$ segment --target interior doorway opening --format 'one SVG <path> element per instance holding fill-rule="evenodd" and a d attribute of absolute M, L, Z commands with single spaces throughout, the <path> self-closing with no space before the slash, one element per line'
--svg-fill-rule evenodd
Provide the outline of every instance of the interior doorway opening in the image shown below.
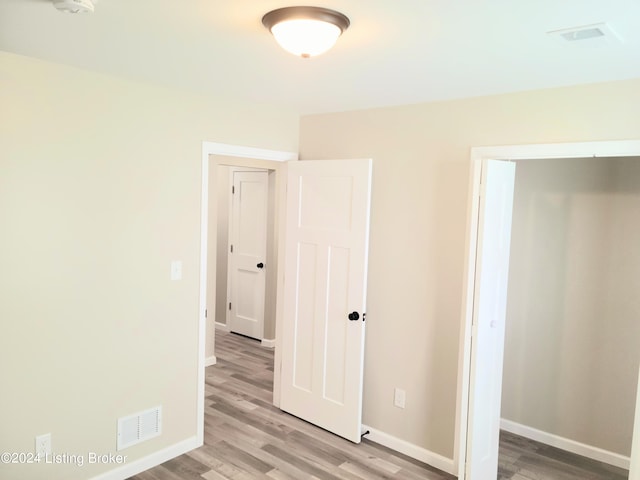
<path fill-rule="evenodd" d="M 282 212 L 284 205 L 286 162 L 298 159 L 297 153 L 207 142 L 203 142 L 202 151 L 201 237 L 200 264 L 200 308 L 198 362 L 198 437 L 201 443 L 204 437 L 204 417 L 205 367 L 216 364 L 215 346 L 216 276 L 217 252 L 217 208 L 209 208 L 215 197 L 217 178 L 217 165 L 224 165 L 274 170 L 274 189 L 276 201 L 274 227 L 277 237 L 273 245 L 274 250 L 278 252 L 277 259 L 274 263 L 275 289 L 273 300 L 277 306 L 281 302 L 282 268 L 281 242 L 277 240 L 282 238 L 281 225 Z M 279 374 L 274 374 L 273 404 L 279 407 Z M 275 351 L 277 364 L 279 353 L 277 347 Z"/>
<path fill-rule="evenodd" d="M 478 294 L 483 289 L 492 288 L 490 279 L 486 281 L 479 270 L 492 268 L 489 264 L 483 264 L 482 242 L 485 234 L 482 218 L 481 197 L 489 195 L 481 189 L 492 188 L 484 181 L 480 181 L 483 170 L 487 171 L 496 160 L 525 160 L 548 158 L 629 157 L 640 155 L 640 141 L 622 142 L 598 142 L 581 144 L 536 145 L 505 147 L 490 147 L 474 149 L 472 153 L 471 199 L 468 228 L 468 250 L 464 318 L 461 340 L 460 394 L 458 406 L 458 428 L 456 438 L 456 450 L 459 478 L 473 479 L 474 465 L 478 462 L 494 462 L 497 470 L 498 445 L 486 441 L 483 448 L 474 447 L 474 439 L 470 433 L 475 431 L 475 439 L 496 437 L 500 427 L 500 404 L 491 407 L 491 412 L 483 411 L 484 418 L 474 411 L 474 402 L 478 394 L 494 388 L 494 398 L 500 398 L 502 379 L 502 350 L 496 357 L 501 365 L 488 376 L 501 378 L 487 378 L 486 372 L 482 382 L 473 381 L 480 370 L 482 360 L 472 356 L 473 341 L 479 345 L 484 339 L 471 335 L 486 322 L 498 327 L 491 334 L 500 336 L 500 327 L 504 335 L 504 317 L 483 318 L 479 313 L 483 310 L 480 303 L 489 301 Z M 632 448 L 630 479 L 637 478 L 638 447 L 635 443 Z M 505 295 L 494 296 L 491 301 L 506 309 L 506 291 Z M 513 197 L 501 199 L 494 207 L 513 206 Z M 498 340 L 497 344 L 501 350 L 503 346 Z M 636 434 L 638 421 L 636 408 Z M 506 263 L 508 268 L 508 247 Z"/>
<path fill-rule="evenodd" d="M 215 329 L 231 331 L 231 316 L 233 305 L 229 308 L 231 292 L 229 278 L 229 254 L 231 250 L 230 236 L 233 228 L 231 224 L 233 201 L 229 193 L 233 187 L 233 177 L 235 172 L 266 172 L 268 186 L 267 203 L 268 201 L 264 265 L 260 272 L 265 277 L 263 310 L 264 322 L 260 336 L 248 335 L 261 341 L 262 345 L 271 348 L 275 348 L 276 301 L 278 297 L 278 272 L 279 224 L 281 220 L 282 199 L 279 194 L 279 190 L 283 190 L 285 163 L 260 158 L 238 157 L 223 155 L 210 155 L 208 182 L 214 188 L 210 190 L 208 201 L 209 207 L 209 220 L 208 229 L 209 237 L 208 248 L 207 277 L 216 281 L 209 283 L 207 290 L 207 304 L 213 315 L 209 320 L 213 348 L 215 348 Z M 251 288 L 251 284 L 242 287 Z"/>
<path fill-rule="evenodd" d="M 640 240 L 640 223 L 640 157 L 516 160 L 516 169 L 505 337 L 501 416 L 503 430 L 611 465 L 628 471 L 640 352 L 640 325 L 637 321 L 640 310 L 634 301 L 640 281 L 640 257 L 636 251 Z M 597 463 L 585 462 L 585 469 L 599 470 Z"/>

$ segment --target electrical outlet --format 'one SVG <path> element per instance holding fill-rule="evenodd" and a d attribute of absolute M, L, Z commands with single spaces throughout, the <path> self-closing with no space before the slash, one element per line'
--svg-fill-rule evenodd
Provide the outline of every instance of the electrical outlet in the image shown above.
<path fill-rule="evenodd" d="M 405 408 L 406 392 L 403 390 L 395 387 L 394 392 L 394 406 L 404 409 Z"/>
<path fill-rule="evenodd" d="M 52 451 L 51 444 L 51 435 L 52 434 L 48 433 L 35 437 L 35 453 L 42 458 L 44 458 L 48 455 L 51 455 Z"/>

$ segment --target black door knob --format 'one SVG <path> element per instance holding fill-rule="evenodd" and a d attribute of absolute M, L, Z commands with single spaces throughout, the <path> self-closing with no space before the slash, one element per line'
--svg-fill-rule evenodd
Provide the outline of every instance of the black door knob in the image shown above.
<path fill-rule="evenodd" d="M 262 262 L 260 263 L 259 263 L 255 266 L 259 269 L 260 269 L 264 268 L 264 264 Z"/>
<path fill-rule="evenodd" d="M 349 320 L 351 321 L 355 321 L 359 319 L 360 318 L 359 313 L 354 311 L 348 315 Z"/>

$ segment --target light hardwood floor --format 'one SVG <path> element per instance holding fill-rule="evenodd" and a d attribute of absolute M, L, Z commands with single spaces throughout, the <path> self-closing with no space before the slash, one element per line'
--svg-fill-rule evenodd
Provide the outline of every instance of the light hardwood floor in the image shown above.
<path fill-rule="evenodd" d="M 261 479 L 276 480 L 374 480 L 391 479 L 414 480 L 450 480 L 454 477 L 415 460 L 364 439 L 361 444 L 356 445 L 274 408 L 272 404 L 273 372 L 273 351 L 260 346 L 259 342 L 236 335 L 216 332 L 216 353 L 218 364 L 206 369 L 205 435 L 204 446 L 131 478 L 131 480 L 245 480 Z M 499 480 L 622 480 L 627 478 L 626 472 L 509 434 L 502 434 Z"/>
<path fill-rule="evenodd" d="M 216 332 L 216 349 L 217 365 L 206 368 L 205 433 L 204 446 L 136 476 L 131 480 L 249 480 L 258 479 L 281 480 L 380 480 L 384 479 L 429 480 L 447 480 L 455 478 L 413 459 L 366 440 L 356 445 L 277 409 L 272 404 L 273 376 L 273 350 L 262 348 L 259 342 L 236 335 Z"/>
<path fill-rule="evenodd" d="M 577 455 L 506 432 L 502 431 L 500 437 L 499 480 L 628 480 L 628 471 Z"/>

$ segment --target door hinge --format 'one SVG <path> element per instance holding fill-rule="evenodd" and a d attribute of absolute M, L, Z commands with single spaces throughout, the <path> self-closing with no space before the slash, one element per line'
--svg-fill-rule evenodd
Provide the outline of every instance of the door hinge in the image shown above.
<path fill-rule="evenodd" d="M 233 303 L 229 302 L 229 308 L 228 306 L 229 310 L 231 310 L 232 306 L 232 304 Z"/>
<path fill-rule="evenodd" d="M 230 245 L 230 252 L 233 253 L 233 245 Z"/>
<path fill-rule="evenodd" d="M 207 309 L 205 309 L 205 318 L 207 318 Z"/>
<path fill-rule="evenodd" d="M 366 318 L 366 313 L 363 313 L 362 316 L 362 321 L 365 322 Z"/>
<path fill-rule="evenodd" d="M 235 186 L 232 186 L 232 190 L 231 188 L 232 192 L 230 193 L 235 194 Z"/>

